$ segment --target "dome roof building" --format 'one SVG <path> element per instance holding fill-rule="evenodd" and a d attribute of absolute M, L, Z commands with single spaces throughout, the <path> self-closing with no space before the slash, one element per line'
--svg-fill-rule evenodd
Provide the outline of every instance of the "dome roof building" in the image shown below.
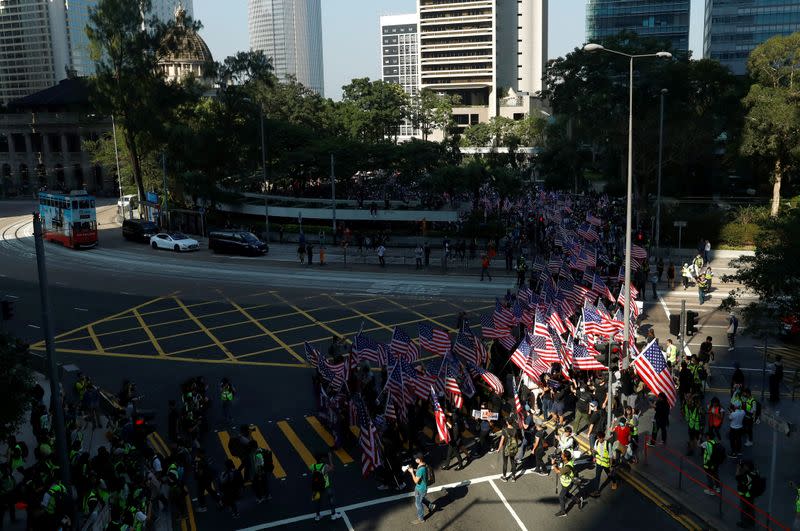
<path fill-rule="evenodd" d="M 194 29 L 186 26 L 186 11 L 180 5 L 176 10 L 176 28 L 165 35 L 165 42 L 169 44 L 169 49 L 158 61 L 159 68 L 168 82 L 181 82 L 190 77 L 208 83 L 212 82 L 208 77 L 213 60 L 209 47 Z"/>

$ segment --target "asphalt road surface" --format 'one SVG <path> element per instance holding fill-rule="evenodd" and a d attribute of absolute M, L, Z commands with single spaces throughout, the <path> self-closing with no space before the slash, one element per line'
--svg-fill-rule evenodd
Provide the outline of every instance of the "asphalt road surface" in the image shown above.
<path fill-rule="evenodd" d="M 304 341 L 325 350 L 332 336 L 350 337 L 361 328 L 377 340 L 388 341 L 393 327 L 402 326 L 414 338 L 418 321 L 426 320 L 452 332 L 458 311 L 466 309 L 473 324 L 512 283 L 508 278 L 488 285 L 473 277 L 416 274 L 407 271 L 315 270 L 261 260 L 230 260 L 202 252 L 179 256 L 120 241 L 118 230 L 109 224 L 101 233 L 101 248 L 80 252 L 46 244 L 58 361 L 77 364 L 103 387 L 116 392 L 124 378 L 134 380 L 145 397 L 143 406 L 165 412 L 157 417 L 159 440 L 166 438 L 166 401 L 178 398 L 178 383 L 192 376 L 204 376 L 213 386 L 223 377 L 231 378 L 240 393 L 234 408 L 235 424 L 253 424 L 257 438 L 272 449 L 277 464 L 272 482 L 273 499 L 258 506 L 249 494 L 241 504 L 242 517 L 235 521 L 211 508 L 207 513 L 193 513 L 188 527 L 203 529 L 261 529 L 272 524 L 291 529 L 406 529 L 414 517 L 413 500 L 404 492 L 378 491 L 374 480 L 360 478 L 360 452 L 351 442 L 334 455 L 337 505 L 345 508 L 346 519 L 318 524 L 312 521 L 308 467 L 315 453 L 327 450 L 331 438 L 316 415 L 310 370 L 303 357 Z M 442 507 L 425 526 L 440 529 L 506 529 L 561 528 L 672 529 L 684 527 L 661 508 L 660 499 L 649 485 L 623 483 L 615 492 L 606 486 L 601 499 L 592 499 L 582 511 L 573 506 L 567 518 L 555 519 L 552 514 L 558 510 L 554 477 L 527 475 L 514 484 L 501 483 L 499 457 L 487 455 L 461 471 L 439 471 L 431 497 Z M 36 268 L 27 215 L 8 211 L 0 221 L 0 295 L 14 301 L 16 313 L 9 329 L 31 342 L 35 351 L 43 351 Z M 203 443 L 218 468 L 227 456 L 225 442 L 234 432 L 215 409 L 212 417 L 214 428 Z M 656 330 L 666 336 L 666 317 L 662 303 L 645 304 Z M 429 442 L 429 461 L 436 466 L 445 453 L 435 442 L 432 418 L 426 431 Z M 706 302 L 702 335 L 724 317 Z M 681 292 L 663 298 L 669 311 L 674 311 Z M 744 343 L 740 350 L 743 361 L 752 348 Z M 583 471 L 584 477 L 593 478 L 593 471 Z"/>

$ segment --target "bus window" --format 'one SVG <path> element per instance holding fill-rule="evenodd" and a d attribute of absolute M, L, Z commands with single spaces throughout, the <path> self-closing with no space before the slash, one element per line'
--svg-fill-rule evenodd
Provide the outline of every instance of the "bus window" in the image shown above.
<path fill-rule="evenodd" d="M 95 200 L 91 200 L 90 202 L 90 206 L 91 208 L 95 208 Z"/>
<path fill-rule="evenodd" d="M 72 203 L 72 208 L 73 210 L 77 210 L 78 208 L 78 202 L 77 200 L 73 200 Z"/>

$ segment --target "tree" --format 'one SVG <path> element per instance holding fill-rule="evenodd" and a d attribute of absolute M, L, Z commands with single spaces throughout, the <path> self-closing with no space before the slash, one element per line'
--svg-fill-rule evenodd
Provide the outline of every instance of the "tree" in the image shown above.
<path fill-rule="evenodd" d="M 456 95 L 441 93 L 437 93 L 430 89 L 426 88 L 421 90 L 418 96 L 411 102 L 410 113 L 411 119 L 413 126 L 421 131 L 423 140 L 427 140 L 428 136 L 436 129 L 441 129 L 446 131 L 448 127 L 452 122 L 452 112 L 453 106 L 457 105 L 460 101 L 460 97 Z"/>
<path fill-rule="evenodd" d="M 731 266 L 737 269 L 736 274 L 723 276 L 723 282 L 735 281 L 744 285 L 747 290 L 759 296 L 759 300 L 746 305 L 741 309 L 746 322 L 772 323 L 777 328 L 780 318 L 800 315 L 800 247 L 796 243 L 800 238 L 800 209 L 794 208 L 776 218 L 772 218 L 760 232 L 754 256 L 745 256 L 731 262 Z M 734 291 L 720 306 L 726 309 L 738 306 L 742 295 L 741 291 Z"/>
<path fill-rule="evenodd" d="M 464 147 L 486 147 L 492 144 L 494 137 L 494 131 L 490 124 L 485 122 L 479 122 L 465 129 L 462 135 L 460 144 Z"/>
<path fill-rule="evenodd" d="M 35 382 L 32 371 L 25 363 L 25 356 L 27 352 L 27 346 L 7 334 L 0 333 L 0 402 L 3 406 L 0 410 L 0 439 L 5 441 L 8 436 L 16 434 L 25 417 L 25 413 L 29 410 L 31 393 Z"/>
<path fill-rule="evenodd" d="M 398 84 L 385 82 L 381 80 L 371 81 L 367 78 L 358 78 L 352 80 L 350 84 L 343 86 L 343 98 L 340 107 L 342 111 L 340 115 L 345 125 L 345 129 L 352 138 L 356 138 L 369 142 L 378 142 L 387 138 L 396 139 L 400 126 L 409 115 L 409 97 Z"/>
<path fill-rule="evenodd" d="M 109 132 L 103 135 L 96 140 L 82 140 L 83 150 L 87 152 L 92 163 L 103 167 L 116 169 L 117 157 L 115 150 L 113 133 Z M 143 185 L 146 190 L 160 189 L 163 181 L 162 165 L 154 153 L 148 153 L 147 155 L 140 157 L 140 168 Z M 119 162 L 119 176 L 123 193 L 139 193 L 133 174 L 130 154 L 126 143 L 117 141 L 117 147 Z M 117 136 L 124 138 L 125 134 L 122 127 L 117 126 Z"/>
<path fill-rule="evenodd" d="M 175 48 L 178 40 L 187 29 L 196 29 L 199 25 L 191 23 L 181 25 L 160 23 L 156 18 L 146 19 L 144 15 L 150 11 L 153 0 L 100 0 L 89 12 L 89 23 L 86 29 L 96 73 L 90 80 L 92 98 L 98 111 L 107 115 L 113 115 L 122 129 L 133 176 L 140 200 L 144 200 L 145 188 L 143 179 L 142 158 L 148 151 L 155 150 L 163 141 L 164 124 L 169 122 L 169 114 L 180 102 L 182 88 L 165 83 L 158 67 L 158 58 Z"/>
<path fill-rule="evenodd" d="M 741 148 L 741 154 L 760 157 L 771 162 L 772 168 L 771 181 L 773 185 L 771 215 L 777 218 L 780 206 L 781 183 L 800 157 L 800 79 L 800 32 L 787 36 L 774 36 L 752 51 L 748 61 L 748 71 L 754 82 L 743 102 L 747 111 Z"/>
<path fill-rule="evenodd" d="M 547 119 L 542 116 L 537 116 L 530 114 L 515 123 L 514 134 L 519 138 L 521 145 L 528 147 L 540 147 L 544 145 L 544 135 L 547 124 Z"/>

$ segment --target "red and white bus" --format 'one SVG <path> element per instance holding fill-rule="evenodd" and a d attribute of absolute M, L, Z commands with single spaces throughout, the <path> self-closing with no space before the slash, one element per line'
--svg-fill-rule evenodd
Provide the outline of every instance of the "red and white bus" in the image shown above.
<path fill-rule="evenodd" d="M 98 239 L 96 216 L 95 198 L 84 191 L 74 191 L 67 193 L 39 192 L 39 210 L 45 239 L 62 243 L 63 245 L 71 248 L 92 247 L 97 245 Z"/>

